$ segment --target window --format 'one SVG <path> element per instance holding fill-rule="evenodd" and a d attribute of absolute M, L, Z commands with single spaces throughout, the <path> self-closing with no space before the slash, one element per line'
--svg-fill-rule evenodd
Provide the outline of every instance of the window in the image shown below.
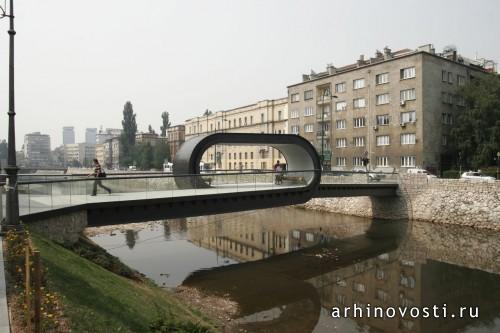
<path fill-rule="evenodd" d="M 291 133 L 294 134 L 299 134 L 299 127 L 298 125 L 294 125 L 292 126 L 291 127 Z"/>
<path fill-rule="evenodd" d="M 364 98 L 357 98 L 353 100 L 353 108 L 355 109 L 362 108 L 366 106 L 366 103 Z"/>
<path fill-rule="evenodd" d="M 354 281 L 353 288 L 354 291 L 364 293 L 366 290 L 366 288 L 364 284 L 355 282 Z"/>
<path fill-rule="evenodd" d="M 453 74 L 452 72 L 448 72 L 448 80 L 447 80 L 449 84 L 453 84 Z"/>
<path fill-rule="evenodd" d="M 346 110 L 347 106 L 347 103 L 344 101 L 339 101 L 341 102 L 336 102 L 336 111 L 342 111 Z"/>
<path fill-rule="evenodd" d="M 354 137 L 353 140 L 354 146 L 359 147 L 364 147 L 365 145 L 365 137 Z"/>
<path fill-rule="evenodd" d="M 282 110 L 278 111 L 278 120 L 282 120 L 282 111 L 280 111 Z"/>
<path fill-rule="evenodd" d="M 345 138 L 337 138 L 336 141 L 336 147 L 339 148 L 343 148 L 347 147 L 347 139 Z"/>
<path fill-rule="evenodd" d="M 446 70 L 442 70 L 442 82 L 447 82 L 447 72 Z"/>
<path fill-rule="evenodd" d="M 353 157 L 353 166 L 363 166 L 363 157 Z"/>
<path fill-rule="evenodd" d="M 299 111 L 297 110 L 291 110 L 290 113 L 290 118 L 292 119 L 299 118 Z"/>
<path fill-rule="evenodd" d="M 306 241 L 311 242 L 315 241 L 314 240 L 314 234 L 312 233 L 308 233 L 310 232 L 306 233 Z"/>
<path fill-rule="evenodd" d="M 235 160 L 236 158 L 236 153 L 237 152 L 233 153 L 233 156 Z"/>
<path fill-rule="evenodd" d="M 415 78 L 416 74 L 415 67 L 410 67 L 408 68 L 404 68 L 400 70 L 400 79 L 402 80 L 406 79 Z"/>
<path fill-rule="evenodd" d="M 376 96 L 376 104 L 379 105 L 388 104 L 389 102 L 389 93 L 385 93 L 387 94 L 381 94 Z"/>
<path fill-rule="evenodd" d="M 459 95 L 455 95 L 455 102 L 457 106 L 465 106 L 465 100 L 463 96 Z"/>
<path fill-rule="evenodd" d="M 304 125 L 304 130 L 306 133 L 310 133 L 314 131 L 314 125 L 312 124 L 308 124 Z"/>
<path fill-rule="evenodd" d="M 449 113 L 442 113 L 442 124 L 451 125 L 453 124 L 453 115 Z"/>
<path fill-rule="evenodd" d="M 228 159 L 230 160 L 232 155 L 230 154 L 232 153 L 228 153 Z"/>
<path fill-rule="evenodd" d="M 415 144 L 416 140 L 416 134 L 414 133 L 404 133 L 402 134 L 401 135 L 401 143 L 402 145 L 406 145 Z"/>
<path fill-rule="evenodd" d="M 390 137 L 391 136 L 387 135 L 376 136 L 376 145 L 378 146 L 382 146 L 389 145 L 390 143 Z"/>
<path fill-rule="evenodd" d="M 250 124 L 253 124 L 253 116 L 250 116 Z M 280 111 L 279 111 L 280 113 L 282 112 Z"/>
<path fill-rule="evenodd" d="M 449 100 L 449 96 L 450 94 L 446 92 L 442 92 L 442 102 L 446 104 L 451 104 Z"/>
<path fill-rule="evenodd" d="M 380 289 L 377 289 L 376 292 L 376 299 L 386 302 L 388 298 L 388 293 Z"/>
<path fill-rule="evenodd" d="M 264 123 L 265 120 L 264 113 L 261 113 L 261 123 Z M 297 112 L 298 114 L 298 111 Z"/>
<path fill-rule="evenodd" d="M 407 112 L 401 112 L 400 117 L 401 123 L 408 123 L 415 122 L 416 120 L 416 112 L 414 111 L 409 111 Z"/>
<path fill-rule="evenodd" d="M 299 102 L 299 94 L 297 93 L 293 93 L 295 94 L 291 94 L 291 101 L 292 103 L 297 102 Z"/>
<path fill-rule="evenodd" d="M 336 129 L 345 129 L 346 127 L 346 120 L 344 119 L 340 120 L 337 120 L 336 123 Z"/>
<path fill-rule="evenodd" d="M 210 131 L 213 131 L 213 124 L 210 124 Z"/>
<path fill-rule="evenodd" d="M 400 100 L 402 101 L 415 100 L 416 98 L 416 93 L 414 88 L 412 89 L 402 90 L 400 93 Z"/>
<path fill-rule="evenodd" d="M 242 154 L 243 153 L 239 152 L 239 159 L 242 159 Z"/>
<path fill-rule="evenodd" d="M 246 151 L 244 154 L 244 158 L 247 159 L 248 158 L 248 154 Z"/>
<path fill-rule="evenodd" d="M 304 92 L 304 100 L 309 100 L 313 98 L 313 90 L 308 90 Z"/>
<path fill-rule="evenodd" d="M 336 165 L 339 166 L 345 166 L 346 164 L 346 157 L 336 157 Z"/>
<path fill-rule="evenodd" d="M 360 89 L 365 87 L 365 80 L 363 79 L 357 79 L 353 81 L 353 89 L 355 90 Z"/>
<path fill-rule="evenodd" d="M 390 121 L 390 119 L 389 114 L 385 114 L 383 115 L 377 115 L 376 118 L 376 124 L 379 125 L 389 125 Z"/>
<path fill-rule="evenodd" d="M 414 156 L 402 156 L 401 159 L 401 167 L 415 167 L 416 165 L 416 157 Z"/>
<path fill-rule="evenodd" d="M 365 127 L 365 117 L 358 117 L 353 119 L 353 127 L 356 128 Z"/>
<path fill-rule="evenodd" d="M 241 127 L 242 125 L 242 120 L 240 117 L 238 120 L 238 126 Z"/>
<path fill-rule="evenodd" d="M 250 152 L 250 158 L 253 159 L 254 157 L 254 153 L 252 152 Z"/>
<path fill-rule="evenodd" d="M 447 146 L 448 138 L 445 134 L 444 136 L 443 134 L 441 142 L 443 146 Z"/>
<path fill-rule="evenodd" d="M 382 280 L 384 279 L 386 275 L 384 270 L 380 268 L 377 268 L 376 271 L 376 277 L 378 280 Z"/>
<path fill-rule="evenodd" d="M 335 84 L 335 92 L 337 93 L 341 93 L 346 91 L 346 83 L 344 82 L 340 82 L 342 83 Z"/>
<path fill-rule="evenodd" d="M 385 84 L 389 82 L 389 73 L 384 73 L 376 75 L 376 85 Z"/>
<path fill-rule="evenodd" d="M 247 117 L 244 117 L 244 124 L 246 127 L 247 123 Z"/>
<path fill-rule="evenodd" d="M 304 110 L 304 116 L 310 116 L 314 115 L 313 111 L 313 107 L 306 107 Z"/>
<path fill-rule="evenodd" d="M 457 75 L 457 84 L 460 86 L 464 86 L 465 84 L 465 77 L 461 75 Z"/>
<path fill-rule="evenodd" d="M 377 156 L 376 159 L 376 166 L 379 167 L 384 167 L 389 166 L 389 160 L 387 156 Z"/>

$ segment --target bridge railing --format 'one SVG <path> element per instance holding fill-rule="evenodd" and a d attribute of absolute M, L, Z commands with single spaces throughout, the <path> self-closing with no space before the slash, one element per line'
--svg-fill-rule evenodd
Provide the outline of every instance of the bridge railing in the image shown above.
<path fill-rule="evenodd" d="M 196 195 L 207 195 L 223 193 L 233 193 L 264 190 L 273 190 L 308 186 L 313 179 L 316 171 L 312 170 L 299 170 L 276 173 L 268 171 L 258 172 L 228 173 L 204 173 L 196 175 L 148 174 L 143 175 L 121 176 L 108 175 L 108 177 L 102 178 L 84 177 L 71 175 L 43 180 L 33 180 L 25 181 L 21 178 L 18 183 L 20 215 L 30 214 L 44 211 L 90 203 L 169 198 Z M 179 188 L 178 183 L 191 185 Z M 97 196 L 92 196 L 95 186 Z M 110 189 L 111 195 L 106 191 Z"/>
<path fill-rule="evenodd" d="M 391 184 L 398 183 L 398 173 L 379 172 L 371 171 L 367 172 L 363 171 L 323 171 L 321 178 L 321 184 L 352 184 L 385 183 L 389 183 Z"/>

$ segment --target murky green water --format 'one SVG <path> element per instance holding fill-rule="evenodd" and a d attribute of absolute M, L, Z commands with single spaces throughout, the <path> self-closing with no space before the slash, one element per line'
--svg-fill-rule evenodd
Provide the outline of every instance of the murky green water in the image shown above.
<path fill-rule="evenodd" d="M 229 297 L 239 304 L 238 322 L 241 328 L 251 332 L 374 332 L 468 333 L 500 332 L 500 234 L 466 228 L 399 221 L 381 221 L 288 208 L 280 208 L 198 218 L 180 219 L 161 222 L 140 231 L 115 232 L 92 237 L 96 242 L 134 268 L 142 272 L 164 287 L 175 287 L 182 284 L 203 289 L 207 293 Z M 355 319 L 353 312 L 354 306 L 358 308 Z M 408 310 L 403 316 L 397 312 Z M 426 308 L 430 318 L 425 318 Z"/>

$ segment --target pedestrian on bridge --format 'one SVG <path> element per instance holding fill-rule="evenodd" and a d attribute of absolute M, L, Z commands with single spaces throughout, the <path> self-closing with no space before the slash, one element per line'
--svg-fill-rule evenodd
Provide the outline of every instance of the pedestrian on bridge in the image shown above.
<path fill-rule="evenodd" d="M 104 189 L 110 194 L 111 194 L 111 190 L 110 188 L 103 185 L 100 179 L 101 178 L 105 178 L 107 174 L 103 171 L 99 162 L 97 159 L 93 159 L 94 165 L 94 171 L 93 173 L 88 175 L 90 178 L 90 176 L 94 176 L 95 180 L 94 181 L 93 188 L 91 196 L 96 196 L 97 192 L 97 186 L 98 186 Z"/>

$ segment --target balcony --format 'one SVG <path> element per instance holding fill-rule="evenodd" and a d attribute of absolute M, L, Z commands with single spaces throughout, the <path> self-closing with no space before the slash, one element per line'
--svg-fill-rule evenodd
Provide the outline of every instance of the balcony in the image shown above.
<path fill-rule="evenodd" d="M 320 96 L 322 95 L 318 96 L 317 100 L 317 104 L 320 105 L 324 104 L 328 104 L 332 102 L 332 97 L 330 96 Z"/>
<path fill-rule="evenodd" d="M 329 121 L 331 120 L 331 116 L 330 112 L 325 112 L 322 114 L 323 113 L 319 111 L 316 115 L 317 122 L 318 121 Z"/>
<path fill-rule="evenodd" d="M 330 133 L 327 129 L 326 131 L 317 131 L 317 138 L 321 139 L 320 138 L 322 137 L 324 138 L 328 138 L 330 137 Z"/>

